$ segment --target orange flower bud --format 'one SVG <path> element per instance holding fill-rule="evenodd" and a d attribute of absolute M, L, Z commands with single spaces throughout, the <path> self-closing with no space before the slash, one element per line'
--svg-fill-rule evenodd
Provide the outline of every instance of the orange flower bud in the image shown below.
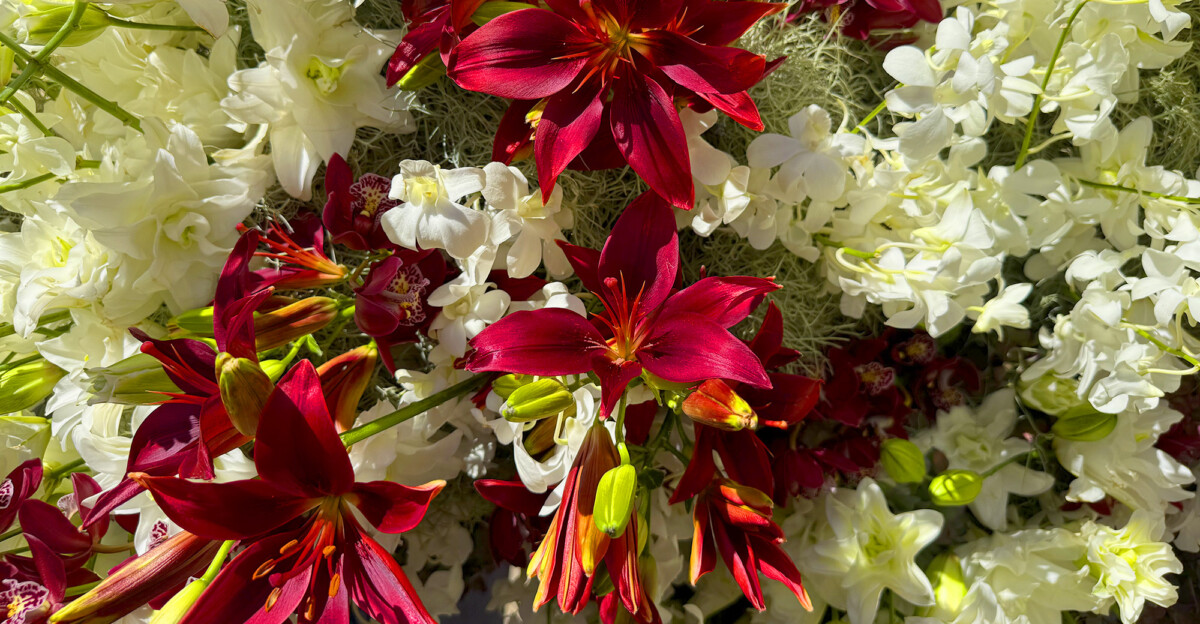
<path fill-rule="evenodd" d="M 727 384 L 720 380 L 713 379 L 704 382 L 683 402 L 682 411 L 696 422 L 725 431 L 738 431 L 746 428 L 755 429 L 758 425 L 758 418 L 754 411 L 745 400 L 741 397 Z"/>
<path fill-rule="evenodd" d="M 379 357 L 377 345 L 373 341 L 367 344 L 340 355 L 326 362 L 317 368 L 322 388 L 339 432 L 345 431 L 353 427 L 357 414 L 357 408 L 361 398 L 373 377 Z"/>
<path fill-rule="evenodd" d="M 576 496 L 577 503 L 576 522 L 576 543 L 584 573 L 588 576 L 593 575 L 599 561 L 603 559 L 611 539 L 597 527 L 593 517 L 598 487 L 603 475 L 620 464 L 618 451 L 607 429 L 599 425 L 595 425 L 590 428 L 577 456 L 577 464 L 579 468 Z"/>
<path fill-rule="evenodd" d="M 331 322 L 338 314 L 337 302 L 327 297 L 316 296 L 299 300 L 267 312 L 254 314 L 254 325 L 257 350 L 264 351 L 284 345 L 293 340 L 320 330 Z"/>

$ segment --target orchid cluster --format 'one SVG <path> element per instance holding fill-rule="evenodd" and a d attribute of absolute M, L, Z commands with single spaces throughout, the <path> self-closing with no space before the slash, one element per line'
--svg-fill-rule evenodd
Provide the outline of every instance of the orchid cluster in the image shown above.
<path fill-rule="evenodd" d="M 516 624 L 538 621 L 967 624 L 1165 621 L 1194 598 L 1200 527 L 1195 471 L 1200 465 L 1200 177 L 1155 163 L 1155 119 L 1135 114 L 1146 71 L 1171 70 L 1193 55 L 1187 0 L 156 0 L 6 0 L 0 7 L 0 484 L 0 616 L 5 624 L 403 624 L 463 617 Z M 786 99 L 788 64 L 832 52 L 884 86 L 867 101 Z M 837 322 L 818 319 L 789 292 L 799 287 L 828 300 Z M 457 115 L 485 125 L 487 145 L 470 144 Z M 760 45 L 809 32 L 816 48 Z M 622 181 L 591 198 L 582 180 Z M 716 245 L 735 245 L 735 271 Z"/>

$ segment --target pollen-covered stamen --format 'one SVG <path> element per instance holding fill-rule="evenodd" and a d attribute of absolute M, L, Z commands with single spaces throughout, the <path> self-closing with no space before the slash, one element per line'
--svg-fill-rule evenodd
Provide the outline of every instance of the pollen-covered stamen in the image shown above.
<path fill-rule="evenodd" d="M 251 579 L 257 579 L 270 573 L 269 582 L 275 588 L 268 597 L 264 609 L 269 610 L 277 599 L 283 585 L 305 571 L 310 571 L 308 596 L 318 595 L 317 586 L 324 577 L 332 583 L 334 565 L 333 558 L 339 549 L 338 545 L 343 541 L 344 520 L 341 497 L 330 497 L 323 500 L 310 516 L 301 536 L 286 543 L 280 549 L 280 556 L 264 562 L 255 572 Z M 316 607 L 310 602 L 305 608 L 311 610 Z M 327 574 L 321 575 L 323 566 Z"/>

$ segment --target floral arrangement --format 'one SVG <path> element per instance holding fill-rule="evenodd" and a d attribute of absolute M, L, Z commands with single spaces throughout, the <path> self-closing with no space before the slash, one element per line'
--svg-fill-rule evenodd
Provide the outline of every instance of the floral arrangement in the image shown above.
<path fill-rule="evenodd" d="M 0 7 L 0 207 L 0 616 L 5 624 L 243 624 L 470 621 L 731 622 L 945 624 L 1186 621 L 1200 606 L 1200 512 L 1193 473 L 1200 461 L 1200 173 L 1193 174 L 1200 142 L 1200 57 L 1187 0 L 274 0 L 6 0 Z"/>

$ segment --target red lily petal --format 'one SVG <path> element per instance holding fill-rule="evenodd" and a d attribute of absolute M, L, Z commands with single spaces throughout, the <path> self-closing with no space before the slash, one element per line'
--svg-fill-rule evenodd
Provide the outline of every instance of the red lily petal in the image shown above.
<path fill-rule="evenodd" d="M 318 374 L 310 361 L 302 360 L 285 374 L 263 407 L 255 447 L 255 463 L 261 477 L 277 487 L 300 496 L 341 495 L 354 486 L 354 472 L 345 448 L 337 434 L 322 391 Z"/>
<path fill-rule="evenodd" d="M 570 310 L 559 308 L 545 308 L 532 311 L 519 311 L 503 318 L 486 329 L 470 342 L 475 351 L 469 357 L 466 368 L 474 372 L 493 371 L 547 376 L 582 373 L 592 370 L 592 356 L 606 349 L 603 338 L 587 320 Z"/>
<path fill-rule="evenodd" d="M 347 624 L 350 620 L 349 590 L 346 583 L 339 583 L 336 593 L 328 598 L 319 618 L 314 624 Z M 334 556 L 331 574 L 338 574 L 340 579 L 344 572 L 344 555 L 338 554 Z M 319 587 L 324 587 L 329 581 L 325 581 Z M 324 574 L 326 570 L 320 570 Z"/>
<path fill-rule="evenodd" d="M 36 568 L 42 584 L 48 591 L 54 602 L 59 602 L 63 600 L 67 584 L 66 570 L 63 561 L 54 553 L 52 548 L 33 535 L 26 534 L 25 538 L 30 549 L 33 563 Z"/>
<path fill-rule="evenodd" d="M 819 400 L 822 385 L 821 381 L 803 376 L 779 373 L 770 373 L 772 388 L 766 391 L 749 388 L 743 389 L 742 396 L 755 407 L 761 419 L 795 423 L 800 421 L 812 411 Z"/>
<path fill-rule="evenodd" d="M 781 367 L 794 361 L 800 357 L 799 352 L 792 349 L 786 349 L 782 347 L 783 335 L 782 315 L 778 307 L 774 302 L 770 302 L 762 324 L 749 344 L 750 349 L 760 358 L 765 368 L 772 369 Z"/>
<path fill-rule="evenodd" d="M 347 545 L 350 549 L 344 561 L 344 578 L 354 602 L 371 616 L 382 624 L 434 624 L 433 620 L 426 610 L 406 575 L 390 554 L 369 537 L 352 529 L 347 531 Z"/>
<path fill-rule="evenodd" d="M 471 17 L 480 7 L 487 0 L 450 0 L 451 14 L 451 24 L 453 28 L 458 29 L 463 27 L 471 22 Z"/>
<path fill-rule="evenodd" d="M 788 555 L 777 545 L 755 537 L 750 537 L 751 545 L 757 555 L 759 570 L 768 577 L 783 583 L 797 598 L 805 609 L 809 611 L 813 609 L 811 601 L 801 582 L 801 577 L 800 573 Z"/>
<path fill-rule="evenodd" d="M 706 488 L 713 479 L 716 469 L 712 456 L 714 439 L 717 431 L 703 426 L 697 426 L 695 430 L 695 442 L 691 458 L 669 501 L 670 504 L 676 504 L 682 501 L 691 499 Z"/>
<path fill-rule="evenodd" d="M 525 117 L 539 101 L 535 100 L 518 100 L 511 103 L 500 120 L 493 142 L 492 160 L 508 165 L 515 161 L 520 160 L 528 156 L 533 138 L 533 130 Z"/>
<path fill-rule="evenodd" d="M 655 2 L 633 2 L 632 14 L 628 22 L 631 29 L 656 29 L 663 26 L 677 17 L 690 11 L 691 7 L 684 7 L 684 0 L 659 0 Z"/>
<path fill-rule="evenodd" d="M 754 488 L 762 492 L 774 492 L 774 476 L 771 469 L 770 453 L 767 447 L 755 433 L 749 430 L 733 432 L 716 432 L 714 446 L 730 478 L 740 484 Z"/>
<path fill-rule="evenodd" d="M 506 481 L 495 479 L 479 479 L 474 481 L 474 487 L 481 497 L 499 507 L 523 514 L 533 516 L 538 514 L 550 494 L 549 490 L 541 494 L 530 492 L 521 481 Z"/>
<path fill-rule="evenodd" d="M 769 387 L 770 381 L 758 359 L 745 344 L 733 337 L 726 329 L 709 319 L 694 313 L 678 313 L 673 316 L 659 319 L 645 345 L 637 353 L 638 360 L 650 372 L 672 382 L 687 383 L 713 379 L 723 379 L 742 382 L 759 387 Z"/>
<path fill-rule="evenodd" d="M 36 499 L 30 499 L 21 504 L 19 514 L 20 523 L 26 534 L 35 536 L 57 554 L 73 554 L 90 551 L 93 539 L 69 521 L 57 507 Z"/>
<path fill-rule="evenodd" d="M 295 536 L 291 531 L 269 536 L 252 544 L 222 569 L 180 624 L 228 624 L 232 622 L 262 624 L 281 624 L 289 619 L 305 595 L 311 575 L 311 568 L 306 568 L 281 586 L 281 592 L 268 611 L 264 608 L 274 588 L 269 581 L 269 576 L 253 578 L 258 568 L 266 561 L 278 555 L 280 548 Z"/>
<path fill-rule="evenodd" d="M 685 210 L 691 209 L 694 203 L 694 192 L 685 134 L 675 106 L 671 98 L 657 82 L 633 72 L 627 72 L 615 82 L 615 94 L 610 106 L 610 124 L 615 143 L 632 168 L 656 192 L 671 204 Z"/>
<path fill-rule="evenodd" d="M 449 14 L 439 19 L 416 26 L 406 33 L 388 62 L 386 75 L 387 85 L 392 86 L 402 78 L 427 55 L 435 51 L 441 38 L 443 29 L 449 21 Z"/>
<path fill-rule="evenodd" d="M 185 393 L 197 397 L 209 396 L 219 392 L 215 376 L 215 360 L 217 355 L 209 345 L 198 340 L 186 339 L 158 340 L 152 338 L 144 332 L 136 328 L 130 328 L 130 333 L 142 343 L 140 350 L 158 360 L 163 365 L 164 373 Z"/>
<path fill-rule="evenodd" d="M 613 412 L 630 381 L 638 377 L 642 372 L 642 367 L 638 362 L 627 360 L 616 362 L 603 355 L 597 355 L 594 359 L 594 370 L 600 380 L 602 397 L 600 414 L 602 418 L 606 418 Z"/>
<path fill-rule="evenodd" d="M 714 539 L 723 560 L 746 597 L 757 610 L 762 611 L 766 608 L 758 575 L 757 559 L 755 551 L 750 548 L 746 536 L 737 529 L 729 530 L 722 522 L 716 521 L 712 525 Z"/>
<path fill-rule="evenodd" d="M 728 94 L 712 93 L 698 93 L 697 95 L 719 110 L 723 112 L 740 124 L 755 131 L 762 131 L 764 126 L 757 108 L 754 102 L 746 92 L 737 92 Z"/>
<path fill-rule="evenodd" d="M 133 478 L 151 492 L 156 502 L 171 519 L 189 532 L 204 538 L 219 540 L 244 539 L 257 536 L 280 526 L 312 508 L 318 501 L 282 490 L 266 480 L 245 480 L 222 483 L 194 482 L 172 477 L 154 477 L 134 472 Z"/>
<path fill-rule="evenodd" d="M 548 98 L 537 128 L 534 146 L 539 184 L 544 202 L 548 201 L 554 188 L 557 177 L 592 141 L 600 127 L 607 89 L 597 80 L 590 80 L 573 91 L 565 90 Z"/>
<path fill-rule="evenodd" d="M 580 8 L 581 0 L 545 0 L 545 4 L 556 13 L 564 16 L 573 21 L 580 22 L 588 22 L 592 18 Z"/>
<path fill-rule="evenodd" d="M 597 273 L 601 255 L 599 251 L 584 247 L 573 245 L 561 240 L 555 241 L 562 250 L 575 273 L 580 279 L 586 289 L 594 293 L 599 293 L 603 292 Z"/>
<path fill-rule="evenodd" d="M 787 8 L 787 3 L 775 3 L 744 1 L 730 1 L 720 2 L 707 1 L 700 3 L 689 4 L 688 10 L 682 17 L 680 31 L 689 33 L 689 37 L 700 43 L 718 46 L 728 45 L 741 36 L 760 19 L 779 12 Z"/>
<path fill-rule="evenodd" d="M 712 538 L 709 531 L 710 517 L 706 506 L 698 504 L 693 513 L 693 538 L 689 566 L 689 582 L 694 585 L 706 574 L 710 572 L 715 568 L 716 554 Z"/>
<path fill-rule="evenodd" d="M 704 45 L 678 33 L 664 30 L 659 30 L 642 34 L 647 42 L 644 55 L 673 81 L 686 89 L 698 93 L 720 93 L 725 94 L 742 92 L 756 84 L 762 77 L 766 63 L 765 58 L 737 48 Z"/>
<path fill-rule="evenodd" d="M 742 276 L 731 277 L 707 277 L 698 281 L 672 296 L 665 304 L 662 313 L 662 317 L 669 317 L 681 312 L 692 312 L 708 318 L 723 327 L 729 328 L 745 319 L 758 305 L 765 294 L 781 288 L 771 279 Z"/>
<path fill-rule="evenodd" d="M 461 88 L 511 99 L 537 99 L 549 96 L 566 88 L 589 62 L 587 57 L 562 58 L 573 53 L 573 48 L 588 42 L 589 38 L 573 23 L 550 11 L 530 8 L 511 12 L 495 18 L 459 43 L 450 54 L 447 73 Z"/>
<path fill-rule="evenodd" d="M 224 305 L 214 305 L 214 337 L 218 351 L 230 353 L 236 357 L 249 359 L 258 362 L 257 353 L 254 314 L 271 295 L 272 291 L 268 289 L 260 290 Z"/>
<path fill-rule="evenodd" d="M 620 215 L 600 255 L 597 271 L 598 281 L 608 278 L 616 278 L 628 299 L 632 300 L 640 294 L 642 308 L 650 311 L 666 299 L 674 285 L 679 265 L 679 248 L 674 215 L 662 198 L 652 192 L 646 192 L 635 199 Z M 592 292 L 607 297 L 606 288 Z"/>
<path fill-rule="evenodd" d="M 425 515 L 432 500 L 445 486 L 445 481 L 436 480 L 417 487 L 411 487 L 388 481 L 377 481 L 355 484 L 350 493 L 357 498 L 354 503 L 372 525 L 384 533 L 400 533 L 408 531 L 417 526 Z"/>

